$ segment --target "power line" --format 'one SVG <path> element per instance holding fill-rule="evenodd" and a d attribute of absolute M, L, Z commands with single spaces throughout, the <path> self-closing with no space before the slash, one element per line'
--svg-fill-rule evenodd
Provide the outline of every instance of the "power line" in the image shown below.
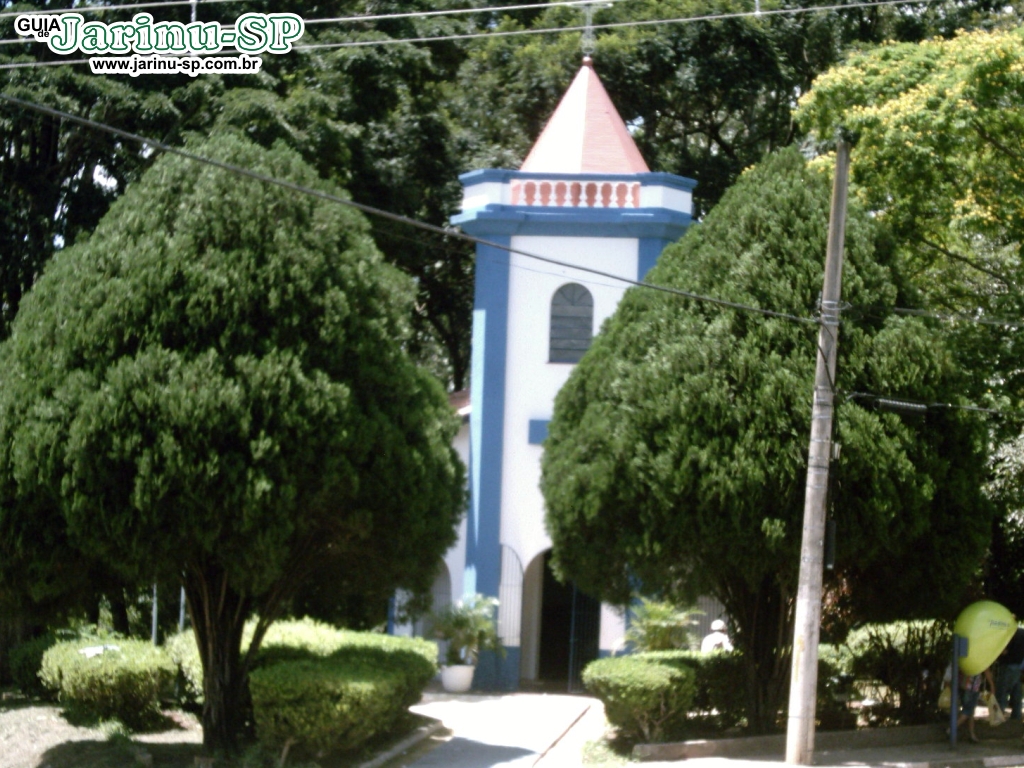
<path fill-rule="evenodd" d="M 871 305 L 864 306 L 858 305 L 847 305 L 843 308 L 864 314 L 872 314 L 878 317 L 885 317 L 891 314 L 919 317 L 938 320 L 950 323 L 967 323 L 1015 329 L 1024 326 L 1024 319 L 1013 320 L 981 317 L 957 313 L 943 313 L 917 308 L 893 307 L 889 308 Z"/>
<path fill-rule="evenodd" d="M 566 0 L 558 2 L 537 3 L 509 6 L 503 6 L 417 12 L 355 16 L 317 19 L 305 21 L 305 25 L 328 23 L 341 23 L 386 20 L 406 18 L 421 18 L 467 14 L 480 14 L 492 12 L 502 12 L 561 6 L 576 6 L 593 4 L 596 0 Z M 622 2 L 625 0 L 602 0 L 602 2 Z"/>
<path fill-rule="evenodd" d="M 259 181 L 353 208 L 366 214 L 396 222 L 448 237 L 452 237 L 550 264 L 604 277 L 629 285 L 637 286 L 723 307 L 800 323 L 818 324 L 818 320 L 701 295 L 675 288 L 653 284 L 603 271 L 516 249 L 455 230 L 445 228 L 351 200 L 290 181 L 261 174 L 242 167 L 205 157 L 168 144 L 83 117 L 0 93 L 0 99 L 24 108 L 99 130 L 157 149 Z"/>
<path fill-rule="evenodd" d="M 558 2 L 525 4 L 512 6 L 487 6 L 478 8 L 352 16 L 304 20 L 305 26 L 329 23 L 352 23 L 409 18 L 422 18 L 468 14 L 481 14 L 563 6 L 576 6 L 592 4 L 595 0 L 562 0 Z M 191 5 L 192 0 L 172 0 L 168 2 L 152 2 L 129 5 L 88 8 L 90 7 L 31 12 L 32 15 L 41 14 L 57 15 L 80 12 L 98 12 L 186 4 Z M 37 42 L 32 36 L 0 40 L 0 45 Z M 225 2 L 239 2 L 243 0 L 197 0 L 204 5 Z M 29 12 L 20 13 L 0 13 L 0 17 L 25 15 Z M 623 2 L 626 0 L 604 0 L 604 2 Z"/>
<path fill-rule="evenodd" d="M 748 11 L 662 19 L 619 22 L 591 25 L 590 29 L 613 29 L 671 24 L 691 23 L 743 18 L 801 14 L 914 4 L 930 4 L 936 0 L 868 0 L 870 1 L 803 8 L 790 8 Z M 312 50 L 399 44 L 404 43 L 422 43 L 476 39 L 494 37 L 505 37 L 585 31 L 589 27 L 583 25 L 564 27 L 481 32 L 407 38 L 392 38 L 334 43 L 317 43 L 305 45 L 293 45 L 294 50 Z M 306 25 L 332 21 L 343 22 L 368 19 L 372 17 L 346 17 L 337 19 L 316 19 L 305 21 Z M 31 63 L 23 67 L 16 65 L 6 65 L 2 68 L 31 68 Z M 224 2 L 231 2 L 239 0 L 218 0 Z M 176 4 L 184 0 L 173 0 Z M 82 63 L 78 60 L 68 63 Z"/>
<path fill-rule="evenodd" d="M 690 23 L 742 18 L 801 14 L 914 4 L 930 4 L 935 0 L 873 0 L 866 2 L 855 2 L 837 5 L 738 12 L 662 19 L 595 24 L 589 27 L 594 30 L 639 27 L 668 24 Z M 489 37 L 504 37 L 584 31 L 589 28 L 583 25 L 566 27 L 482 32 L 411 38 L 391 38 L 378 40 L 302 45 L 292 46 L 298 50 L 304 50 L 385 45 L 404 43 L 436 42 L 473 39 Z"/>
<path fill-rule="evenodd" d="M 984 325 L 1018 328 L 1024 325 L 1024 320 L 1015 320 L 992 319 L 960 314 L 944 314 L 921 309 L 894 307 L 891 312 L 898 314 L 923 317 L 951 322 L 967 322 Z"/>
<path fill-rule="evenodd" d="M 924 402 L 898 397 L 879 395 L 873 393 L 854 391 L 856 392 L 842 392 L 845 402 L 853 400 L 868 400 L 873 402 L 884 410 L 903 411 L 914 413 L 924 413 L 930 410 L 937 409 L 960 410 L 1004 416 L 1018 417 L 1024 414 L 1020 410 L 1010 411 L 983 407 L 971 404 L 967 405 L 938 402 Z"/>
<path fill-rule="evenodd" d="M 194 0 L 167 0 L 163 2 L 146 2 L 114 6 L 85 6 L 63 9 L 10 12 L 0 12 L 0 18 L 6 18 L 27 15 L 61 15 L 69 13 L 98 13 L 145 8 L 184 5 L 191 5 Z M 197 0 L 203 5 L 243 2 L 245 0 Z"/>

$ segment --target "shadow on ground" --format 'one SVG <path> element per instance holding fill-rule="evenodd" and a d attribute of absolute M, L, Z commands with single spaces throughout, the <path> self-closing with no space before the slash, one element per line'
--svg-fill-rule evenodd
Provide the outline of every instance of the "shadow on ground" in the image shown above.
<path fill-rule="evenodd" d="M 134 750 L 143 749 L 152 756 L 154 768 L 193 768 L 195 757 L 201 754 L 201 746 L 194 744 L 154 744 L 134 745 L 125 743 L 95 740 L 67 742 L 54 746 L 44 752 L 38 763 L 38 768 L 123 768 L 137 764 Z"/>

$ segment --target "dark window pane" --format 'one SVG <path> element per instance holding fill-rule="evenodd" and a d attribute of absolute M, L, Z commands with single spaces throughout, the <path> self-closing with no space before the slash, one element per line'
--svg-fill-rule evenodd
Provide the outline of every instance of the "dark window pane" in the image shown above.
<path fill-rule="evenodd" d="M 550 348 L 549 362 L 561 362 L 574 363 L 578 362 L 591 343 L 593 331 L 593 297 L 586 288 L 578 284 L 570 283 L 559 288 L 551 301 Z"/>

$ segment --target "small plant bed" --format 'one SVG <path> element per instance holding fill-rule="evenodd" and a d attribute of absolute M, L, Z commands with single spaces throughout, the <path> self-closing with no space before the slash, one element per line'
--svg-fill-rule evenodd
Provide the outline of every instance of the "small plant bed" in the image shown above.
<path fill-rule="evenodd" d="M 197 720 L 186 712 L 163 710 L 160 728 L 149 733 L 131 735 L 119 721 L 103 721 L 68 720 L 60 706 L 28 698 L 12 690 L 0 692 L 0 768 L 21 768 L 47 765 L 51 768 L 129 768 L 143 763 L 135 756 L 147 753 L 152 756 L 153 765 L 169 768 L 192 768 L 195 756 L 201 753 L 202 733 Z"/>
<path fill-rule="evenodd" d="M 191 766 L 201 753 L 202 729 L 194 713 L 202 710 L 202 669 L 191 631 L 170 638 L 164 647 L 120 637 L 83 637 L 26 644 L 17 664 L 19 688 L 6 691 L 0 705 L 0 768 L 70 767 L 101 768 L 138 765 Z M 359 765 L 405 738 L 428 721 L 407 711 L 437 672 L 435 645 L 429 641 L 341 630 L 310 620 L 278 622 L 268 632 L 249 678 L 257 743 L 232 761 L 218 760 L 217 768 L 258 768 L 274 766 L 342 768 Z"/>
<path fill-rule="evenodd" d="M 51 768 L 129 768 L 145 765 L 145 755 L 150 755 L 154 768 L 194 768 L 196 758 L 202 754 L 202 731 L 196 716 L 179 710 L 162 710 L 160 726 L 147 733 L 130 733 L 119 721 L 69 720 L 60 706 L 29 698 L 14 690 L 0 691 L 0 768 L 24 768 L 47 765 Z M 355 768 L 396 745 L 417 729 L 433 721 L 410 713 L 398 723 L 395 731 L 371 740 L 355 753 L 314 758 L 298 749 L 287 761 L 288 768 Z M 277 768 L 280 753 L 256 746 L 249 749 L 232 763 L 218 761 L 217 768 Z"/>

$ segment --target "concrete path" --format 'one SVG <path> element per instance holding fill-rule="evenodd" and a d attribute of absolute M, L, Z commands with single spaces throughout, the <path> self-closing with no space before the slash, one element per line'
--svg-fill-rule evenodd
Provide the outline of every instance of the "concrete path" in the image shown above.
<path fill-rule="evenodd" d="M 495 696 L 438 694 L 427 693 L 421 703 L 410 709 L 415 713 L 440 720 L 454 734 L 452 738 L 412 762 L 410 768 L 522 768 L 548 764 L 540 761 L 581 719 L 596 702 L 592 699 L 575 696 L 540 694 L 514 694 Z M 557 765 L 571 766 L 571 762 Z"/>
<path fill-rule="evenodd" d="M 601 738 L 606 727 L 602 704 L 595 699 L 578 696 L 539 694 L 513 694 L 493 696 L 428 693 L 411 711 L 441 721 L 451 736 L 441 744 L 400 763 L 409 768 L 581 768 L 583 745 Z M 941 725 L 818 734 L 814 765 L 847 768 L 1024 768 L 1024 744 L 1021 723 L 1009 723 L 994 730 L 979 722 L 980 744 L 961 743 L 955 750 L 945 741 Z M 776 736 L 689 743 L 688 760 L 651 755 L 652 761 L 627 764 L 649 768 L 790 768 L 784 762 L 784 736 Z"/>
<path fill-rule="evenodd" d="M 955 748 L 950 746 L 940 725 L 872 729 L 865 731 L 821 733 L 815 738 L 822 743 L 814 752 L 814 765 L 849 768 L 1004 768 L 1024 766 L 1024 744 L 1021 740 L 1021 723 L 1009 723 L 994 730 L 979 723 L 978 730 L 982 742 L 978 744 L 961 743 Z M 678 760 L 669 759 L 642 763 L 645 768 L 679 768 L 685 764 L 686 768 L 790 768 L 784 761 L 784 741 L 774 736 L 707 743 L 719 752 L 715 755 Z M 697 748 L 702 742 L 690 742 Z"/>

